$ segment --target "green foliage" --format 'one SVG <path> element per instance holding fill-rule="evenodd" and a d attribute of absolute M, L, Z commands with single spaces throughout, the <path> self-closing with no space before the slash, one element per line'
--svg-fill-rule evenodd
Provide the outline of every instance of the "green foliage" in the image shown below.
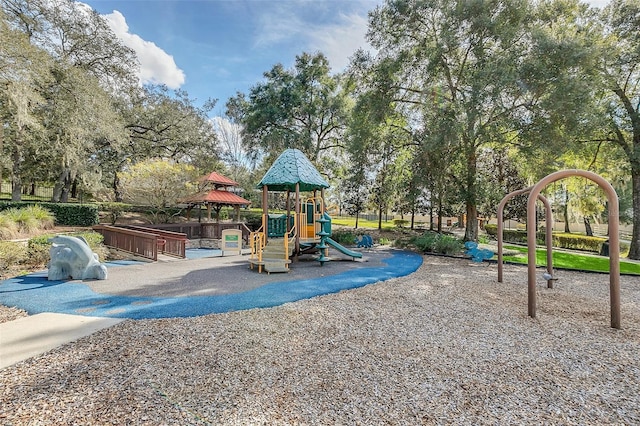
<path fill-rule="evenodd" d="M 28 253 L 30 257 L 29 262 L 32 265 L 45 265 L 49 260 L 49 250 L 51 246 L 51 242 L 49 240 L 58 234 L 44 234 L 29 239 L 28 244 L 27 242 Z M 65 234 L 71 236 L 82 237 L 88 244 L 91 250 L 97 254 L 101 260 L 105 259 L 107 252 L 106 248 L 102 246 L 103 236 L 97 232 L 91 231 L 84 231 L 75 233 Z"/>
<path fill-rule="evenodd" d="M 609 272 L 609 265 L 610 261 L 607 257 L 588 255 L 577 253 L 553 251 L 553 265 L 557 268 L 572 269 L 585 271 L 604 272 Z M 509 246 L 504 248 L 521 254 L 504 255 L 504 261 L 523 264 L 528 264 L 527 250 L 526 247 Z M 640 275 L 640 264 L 636 262 L 629 262 L 622 260 L 620 262 L 620 272 L 624 274 L 629 274 Z M 542 249 L 536 249 L 536 266 L 546 266 L 546 250 Z"/>
<path fill-rule="evenodd" d="M 91 204 L 84 204 L 48 203 L 41 203 L 53 212 L 56 218 L 56 225 L 77 226 L 92 226 L 99 223 L 99 214 L 97 205 Z"/>
<path fill-rule="evenodd" d="M 445 234 L 440 234 L 436 232 L 428 231 L 423 234 L 413 239 L 412 242 L 420 251 L 427 252 L 445 254 L 449 255 L 458 254 L 463 251 L 464 243 L 459 239 L 453 236 Z"/>
<path fill-rule="evenodd" d="M 52 213 L 39 205 L 28 205 L 21 208 L 12 208 L 2 211 L 0 215 L 5 216 L 16 224 L 19 232 L 26 233 L 30 233 L 42 229 L 51 229 L 54 225 L 54 217 Z"/>
<path fill-rule="evenodd" d="M 14 202 L 0 201 L 0 211 L 10 208 L 23 208 L 32 205 L 38 205 L 52 213 L 55 217 L 55 224 L 69 226 L 92 226 L 99 223 L 98 205 L 88 204 L 53 203 L 45 202 Z"/>
<path fill-rule="evenodd" d="M 0 240 L 6 240 L 16 238 L 19 233 L 18 226 L 16 222 L 12 220 L 9 216 L 0 213 Z"/>
<path fill-rule="evenodd" d="M 114 225 L 117 221 L 130 207 L 128 204 L 119 202 L 104 202 L 99 204 L 99 211 L 107 212 L 109 221 L 111 225 Z"/>
<path fill-rule="evenodd" d="M 0 241 L 0 276 L 3 276 L 10 267 L 14 267 L 17 265 L 22 265 L 28 258 L 27 248 L 21 243 L 5 241 Z"/>
<path fill-rule="evenodd" d="M 403 219 L 394 219 L 393 222 L 395 226 L 401 228 L 405 227 L 409 224 L 409 220 Z"/>
<path fill-rule="evenodd" d="M 490 237 L 495 238 L 497 237 L 497 225 L 495 224 L 485 224 L 484 229 L 485 231 Z"/>
<path fill-rule="evenodd" d="M 13 207 L 0 211 L 0 234 L 5 238 L 11 238 L 16 236 L 21 233 L 31 233 L 43 229 L 51 229 L 54 225 L 54 218 L 53 214 L 39 205 L 27 205 L 20 208 Z"/>
<path fill-rule="evenodd" d="M 249 212 L 243 215 L 247 227 L 253 231 L 257 231 L 262 225 L 262 214 L 253 212 Z"/>
<path fill-rule="evenodd" d="M 343 229 L 335 229 L 337 230 L 332 230 L 332 234 L 331 238 L 338 243 L 342 245 L 349 246 L 354 244 L 356 239 L 356 235 L 352 231 Z"/>
<path fill-rule="evenodd" d="M 150 207 L 149 213 L 153 216 L 152 223 L 158 223 L 173 215 L 169 208 L 176 205 L 180 199 L 196 192 L 197 188 L 191 184 L 197 177 L 197 172 L 194 167 L 186 164 L 153 159 L 141 162 L 134 165 L 126 172 L 121 173 L 120 178 L 125 201 L 132 203 L 143 205 Z"/>
<path fill-rule="evenodd" d="M 609 239 L 605 237 L 597 237 L 578 234 L 560 233 L 554 232 L 552 235 L 552 246 L 565 249 L 588 251 L 596 253 L 600 253 L 604 242 Z M 503 241 L 508 242 L 522 244 L 527 244 L 527 232 L 523 230 L 504 230 L 503 235 Z M 485 231 L 494 238 L 497 238 L 497 226 L 492 224 L 485 226 Z M 545 236 L 544 232 L 538 232 L 537 237 L 537 244 L 545 244 Z M 625 252 L 629 250 L 629 245 L 621 242 L 620 247 L 621 252 Z"/>
<path fill-rule="evenodd" d="M 285 69 L 283 65 L 278 64 L 265 74 L 265 81 L 252 86 L 249 96 L 241 93 L 227 102 L 227 115 L 242 123 L 244 141 L 251 152 L 268 152 L 278 154 L 286 148 L 299 148 L 313 163 L 318 160 L 321 152 L 340 144 L 348 107 L 347 99 L 340 87 L 338 78 L 331 75 L 328 60 L 322 53 L 312 54 L 304 53 L 295 57 L 295 65 L 293 69 Z"/>

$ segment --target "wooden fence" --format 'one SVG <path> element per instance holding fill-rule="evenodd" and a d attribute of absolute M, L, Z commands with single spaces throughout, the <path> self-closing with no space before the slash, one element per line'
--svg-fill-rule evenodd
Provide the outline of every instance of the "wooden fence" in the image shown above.
<path fill-rule="evenodd" d="M 197 222 L 191 222 L 189 223 L 161 224 L 145 225 L 144 227 L 148 229 L 155 229 L 181 233 L 185 234 L 187 239 L 198 239 L 203 238 L 218 239 L 222 239 L 222 231 L 226 229 L 238 229 L 242 231 L 243 239 L 247 245 L 251 231 L 244 222 L 226 222 L 222 223 L 212 222 L 205 222 L 201 223 Z"/>
<path fill-rule="evenodd" d="M 97 225 L 92 228 L 104 237 L 103 245 L 113 248 L 138 256 L 155 261 L 157 261 L 158 247 L 158 235 L 140 231 L 105 225 Z"/>
<path fill-rule="evenodd" d="M 184 233 L 175 232 L 145 227 L 128 225 L 129 226 L 119 226 L 118 228 L 122 227 L 131 230 L 157 235 L 157 247 L 161 254 L 182 258 L 186 258 L 186 247 L 187 235 Z"/>

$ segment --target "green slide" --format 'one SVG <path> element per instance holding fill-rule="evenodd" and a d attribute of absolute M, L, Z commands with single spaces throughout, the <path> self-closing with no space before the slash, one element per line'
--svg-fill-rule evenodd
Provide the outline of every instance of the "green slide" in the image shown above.
<path fill-rule="evenodd" d="M 363 253 L 350 250 L 335 241 L 330 238 L 327 237 L 325 241 L 329 245 L 346 255 L 355 258 L 362 258 L 362 254 Z"/>

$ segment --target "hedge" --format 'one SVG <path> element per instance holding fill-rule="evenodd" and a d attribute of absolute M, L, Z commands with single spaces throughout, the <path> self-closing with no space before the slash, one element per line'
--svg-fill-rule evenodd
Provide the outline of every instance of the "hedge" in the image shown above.
<path fill-rule="evenodd" d="M 55 217 L 55 221 L 56 225 L 71 226 L 92 226 L 99 223 L 98 205 L 88 204 L 59 203 L 45 202 L 26 201 L 24 202 L 0 201 L 0 211 L 11 208 L 22 208 L 31 205 L 38 205 L 52 212 Z"/>
<path fill-rule="evenodd" d="M 554 247 L 600 253 L 605 242 L 609 239 L 605 237 L 586 236 L 578 234 L 560 233 L 552 233 L 552 244 Z M 509 230 L 503 230 L 503 240 L 507 242 L 523 244 L 527 244 L 527 232 L 520 230 Z M 497 238 L 497 225 L 489 224 L 484 226 L 487 234 L 494 238 Z M 536 237 L 538 244 L 544 244 L 545 236 L 545 232 L 538 232 Z M 628 245 L 623 243 L 620 246 L 622 251 L 628 250 Z"/>

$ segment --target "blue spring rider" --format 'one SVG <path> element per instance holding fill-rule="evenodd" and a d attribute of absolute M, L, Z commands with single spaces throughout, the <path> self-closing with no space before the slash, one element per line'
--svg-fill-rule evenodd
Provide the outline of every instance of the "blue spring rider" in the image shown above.
<path fill-rule="evenodd" d="M 471 241 L 469 241 L 464 243 L 466 250 L 465 255 L 470 256 L 472 261 L 475 262 L 480 263 L 484 260 L 489 260 L 494 256 L 494 252 L 491 250 L 478 248 L 478 243 Z"/>
<path fill-rule="evenodd" d="M 355 238 L 355 242 L 358 248 L 371 248 L 373 245 L 373 240 L 371 236 L 369 235 L 363 235 L 359 238 Z"/>

